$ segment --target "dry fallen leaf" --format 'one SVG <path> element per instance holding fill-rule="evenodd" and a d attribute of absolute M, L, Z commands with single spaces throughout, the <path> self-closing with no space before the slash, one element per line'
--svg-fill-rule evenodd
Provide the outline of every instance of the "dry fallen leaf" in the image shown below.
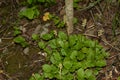
<path fill-rule="evenodd" d="M 84 29 L 87 24 L 87 19 L 83 19 L 81 27 L 82 26 Z"/>
<path fill-rule="evenodd" d="M 104 32 L 104 30 L 102 29 L 100 30 L 98 30 L 98 36 L 102 36 Z"/>

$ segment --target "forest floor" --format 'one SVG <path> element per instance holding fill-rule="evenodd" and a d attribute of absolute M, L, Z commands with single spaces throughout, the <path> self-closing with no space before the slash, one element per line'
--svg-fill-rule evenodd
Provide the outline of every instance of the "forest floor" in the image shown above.
<path fill-rule="evenodd" d="M 58 16 L 59 16 L 62 20 L 65 13 L 64 8 L 65 5 L 64 0 L 58 0 L 57 4 L 52 6 L 52 7 L 40 9 L 41 11 L 42 9 L 40 16 L 37 18 L 33 20 L 27 20 L 26 18 L 20 19 L 18 16 L 19 11 L 25 6 L 21 6 L 20 2 L 22 1 L 18 0 L 2 0 L 4 1 L 0 1 L 0 80 L 28 80 L 32 73 L 38 72 L 41 67 L 41 65 L 45 63 L 45 57 L 42 55 L 38 55 L 39 51 L 38 47 L 33 44 L 29 48 L 29 52 L 26 51 L 27 49 L 22 48 L 20 45 L 16 45 L 13 41 L 14 37 L 13 32 L 14 34 L 14 27 L 21 27 L 23 32 L 22 31 L 22 35 L 26 37 L 29 43 L 30 41 L 30 37 L 35 29 L 39 24 L 40 22 L 42 25 L 49 24 L 53 25 L 52 24 L 51 22 L 45 22 L 42 20 L 42 16 L 43 16 L 45 12 L 49 12 Z M 100 71 L 98 77 L 97 75 L 97 80 L 117 80 L 117 79 L 120 75 L 120 23 L 119 21 L 120 15 L 119 11 L 120 9 L 117 2 L 114 2 L 117 0 L 113 0 L 113 2 L 110 2 L 106 0 L 103 0 L 103 1 L 96 5 L 91 8 L 87 9 L 79 10 L 75 9 L 74 12 L 74 16 L 78 19 L 78 23 L 74 26 L 74 33 L 77 34 L 82 34 L 89 38 L 94 40 L 98 40 L 98 41 L 110 55 L 107 59 L 107 65 Z M 88 6 L 89 0 L 86 0 L 79 3 L 80 6 Z M 57 29 L 53 26 L 48 26 L 47 29 L 50 30 L 54 30 Z M 85 27 L 81 27 L 84 20 L 86 20 L 85 25 Z M 65 31 L 65 28 L 61 29 Z"/>

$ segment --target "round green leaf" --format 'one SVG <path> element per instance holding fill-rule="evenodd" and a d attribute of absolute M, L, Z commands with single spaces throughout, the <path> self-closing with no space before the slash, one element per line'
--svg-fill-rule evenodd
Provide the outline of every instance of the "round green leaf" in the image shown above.
<path fill-rule="evenodd" d="M 25 38 L 21 37 L 23 36 L 19 36 L 15 38 L 14 37 L 14 42 L 19 43 L 25 42 Z"/>
<path fill-rule="evenodd" d="M 35 34 L 32 34 L 32 39 L 34 40 L 38 40 L 39 39 L 39 35 Z"/>
<path fill-rule="evenodd" d="M 36 80 L 34 79 L 39 80 L 44 80 L 42 76 L 40 74 L 36 73 L 34 74 L 33 74 L 29 80 Z"/>
<path fill-rule="evenodd" d="M 72 60 L 76 59 L 78 52 L 74 50 L 71 54 L 70 57 Z"/>
<path fill-rule="evenodd" d="M 44 40 L 50 40 L 52 37 L 52 35 L 50 34 L 44 34 L 40 37 Z"/>
<path fill-rule="evenodd" d="M 67 34 L 63 33 L 65 32 L 59 31 L 58 34 L 58 38 L 60 38 L 62 40 L 67 40 Z"/>
<path fill-rule="evenodd" d="M 43 71 L 48 73 L 52 71 L 52 69 L 51 65 L 45 64 L 42 66 Z"/>
<path fill-rule="evenodd" d="M 43 41 L 39 42 L 38 41 L 38 46 L 42 49 L 44 49 L 46 45 Z"/>
<path fill-rule="evenodd" d="M 92 70 L 88 69 L 86 70 L 85 71 L 85 77 L 88 78 L 93 75 L 92 72 Z"/>
<path fill-rule="evenodd" d="M 99 60 L 97 61 L 96 62 L 96 66 L 102 67 L 106 65 L 106 61 L 104 60 Z"/>
<path fill-rule="evenodd" d="M 66 69 L 70 69 L 72 67 L 72 63 L 69 61 L 65 61 L 64 60 L 63 65 Z"/>
<path fill-rule="evenodd" d="M 77 75 L 78 79 L 82 79 L 81 80 L 85 78 L 85 74 L 84 69 L 81 68 L 77 71 Z"/>

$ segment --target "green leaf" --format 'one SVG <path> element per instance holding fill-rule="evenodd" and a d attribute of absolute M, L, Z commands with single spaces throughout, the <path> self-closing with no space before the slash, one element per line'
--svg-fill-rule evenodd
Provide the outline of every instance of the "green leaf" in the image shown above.
<path fill-rule="evenodd" d="M 42 49 L 44 49 L 46 45 L 45 42 L 41 41 L 42 42 L 38 42 L 38 46 Z"/>
<path fill-rule="evenodd" d="M 85 42 L 84 40 L 84 44 L 87 48 L 88 47 L 94 48 L 96 46 L 96 42 L 88 39 L 87 38 Z"/>
<path fill-rule="evenodd" d="M 77 40 L 77 36 L 75 35 L 70 35 L 69 38 L 69 43 L 70 47 L 71 47 L 76 44 Z"/>
<path fill-rule="evenodd" d="M 40 13 L 38 9 L 34 9 L 34 17 L 32 18 L 34 18 L 38 17 Z"/>
<path fill-rule="evenodd" d="M 77 56 L 78 52 L 74 50 L 71 54 L 70 57 L 72 60 L 75 60 Z"/>
<path fill-rule="evenodd" d="M 119 75 L 118 80 L 120 80 L 120 76 Z"/>
<path fill-rule="evenodd" d="M 59 46 L 63 48 L 64 46 L 64 41 L 58 38 L 57 41 L 58 46 Z"/>
<path fill-rule="evenodd" d="M 45 64 L 42 66 L 43 71 L 48 73 L 52 71 L 52 69 L 51 65 Z"/>
<path fill-rule="evenodd" d="M 52 64 L 55 64 L 56 66 L 57 62 L 54 57 L 55 56 L 51 56 L 50 58 L 50 62 L 51 60 Z M 58 64 L 59 64 L 59 63 L 58 62 Z"/>
<path fill-rule="evenodd" d="M 97 67 L 94 71 L 93 69 L 93 74 L 96 75 L 98 75 L 101 68 L 98 70 L 97 71 Z"/>
<path fill-rule="evenodd" d="M 19 17 L 27 17 L 29 19 L 33 19 L 34 17 L 34 12 L 32 8 L 28 8 L 26 9 L 22 11 L 21 11 L 19 15 L 21 16 Z"/>
<path fill-rule="evenodd" d="M 14 42 L 18 43 L 22 43 L 25 42 L 25 38 L 21 36 L 17 36 L 19 37 L 14 38 Z"/>
<path fill-rule="evenodd" d="M 62 58 L 58 52 L 53 52 L 53 54 L 50 58 L 50 61 L 54 64 L 58 66 L 61 62 L 61 58 Z"/>
<path fill-rule="evenodd" d="M 43 72 L 44 71 L 43 75 L 45 78 L 49 78 L 50 79 L 55 78 L 58 73 L 59 73 L 59 69 L 53 65 L 50 65 L 46 64 L 42 66 L 44 66 Z M 48 68 L 49 68 L 49 69 L 48 70 Z"/>
<path fill-rule="evenodd" d="M 92 70 L 88 69 L 86 70 L 85 71 L 85 76 L 87 79 L 91 76 L 93 75 Z"/>
<path fill-rule="evenodd" d="M 65 80 L 74 80 L 74 75 L 70 73 L 69 72 L 66 76 L 67 79 Z"/>
<path fill-rule="evenodd" d="M 104 60 L 100 60 L 96 61 L 96 66 L 101 67 L 105 66 L 106 65 L 106 61 Z"/>
<path fill-rule="evenodd" d="M 71 69 L 70 68 L 70 72 L 74 72 L 81 67 L 82 63 L 81 65 L 81 62 L 73 62 L 73 65 Z"/>
<path fill-rule="evenodd" d="M 95 53 L 94 55 L 95 51 L 93 49 L 89 48 L 88 51 L 87 55 L 86 53 L 87 57 L 87 60 L 91 60 L 92 61 L 93 60 L 94 62 L 95 57 Z"/>
<path fill-rule="evenodd" d="M 104 51 L 106 50 L 102 49 L 101 48 L 101 53 L 104 57 L 105 58 L 109 57 L 110 54 Z"/>
<path fill-rule="evenodd" d="M 47 46 L 45 49 L 43 49 L 49 56 L 52 52 L 52 50 L 50 50 Z"/>
<path fill-rule="evenodd" d="M 54 19 L 55 26 L 56 24 L 57 26 L 60 22 L 60 20 L 58 19 Z"/>
<path fill-rule="evenodd" d="M 39 39 L 39 35 L 35 34 L 32 34 L 32 39 L 34 40 L 38 40 Z"/>
<path fill-rule="evenodd" d="M 90 60 L 85 60 L 85 63 L 86 67 L 95 67 L 95 59 L 94 61 Z"/>
<path fill-rule="evenodd" d="M 29 19 L 33 19 L 36 18 L 39 14 L 39 12 L 37 8 L 35 7 L 31 7 L 33 8 L 27 8 L 19 12 L 19 16 L 21 17 L 25 17 Z"/>
<path fill-rule="evenodd" d="M 53 39 L 48 42 L 50 47 L 54 49 L 58 47 L 59 47 L 56 42 L 56 39 Z"/>
<path fill-rule="evenodd" d="M 51 66 L 52 68 L 52 72 L 50 73 L 54 74 L 54 77 L 58 72 L 59 74 L 59 70 L 58 65 L 56 67 L 53 63 Z M 60 62 L 60 64 L 61 64 L 61 63 Z"/>
<path fill-rule="evenodd" d="M 92 75 L 87 79 L 90 80 L 96 80 L 95 76 L 93 75 Z"/>
<path fill-rule="evenodd" d="M 77 36 L 79 41 L 84 45 L 84 43 L 86 40 L 86 39 L 83 35 L 79 34 Z"/>
<path fill-rule="evenodd" d="M 83 47 L 81 51 L 84 53 L 90 53 L 88 51 L 89 49 L 85 47 Z"/>
<path fill-rule="evenodd" d="M 83 52 L 79 51 L 77 57 L 78 60 L 83 60 L 85 58 L 85 54 Z"/>
<path fill-rule="evenodd" d="M 67 54 L 66 50 L 62 48 L 60 51 L 63 56 L 67 56 Z"/>
<path fill-rule="evenodd" d="M 79 40 L 78 40 L 74 46 L 73 45 L 72 49 L 79 50 L 84 46 Z"/>
<path fill-rule="evenodd" d="M 34 0 L 28 0 L 26 1 L 30 4 L 32 4 Z"/>
<path fill-rule="evenodd" d="M 69 45 L 68 41 L 64 41 L 64 46 L 61 48 L 68 49 Z"/>
<path fill-rule="evenodd" d="M 14 27 L 14 36 L 16 36 L 20 34 L 21 34 L 21 30 L 17 27 Z"/>
<path fill-rule="evenodd" d="M 44 40 L 48 40 L 52 39 L 54 35 L 52 34 L 44 34 L 40 37 Z"/>
<path fill-rule="evenodd" d="M 22 47 L 27 47 L 28 45 L 28 43 L 26 42 L 24 37 L 20 36 L 17 37 L 13 39 L 15 40 L 12 40 L 16 43 L 18 43 L 22 45 Z"/>
<path fill-rule="evenodd" d="M 67 38 L 67 34 L 63 33 L 65 32 L 59 31 L 58 34 L 58 38 L 60 38 L 62 40 L 67 40 L 68 36 Z"/>
<path fill-rule="evenodd" d="M 82 60 L 84 61 L 81 61 L 81 68 L 85 69 L 89 66 L 87 66 L 88 64 L 86 60 Z M 86 64 L 87 64 L 87 65 L 86 66 Z"/>
<path fill-rule="evenodd" d="M 23 45 L 21 46 L 23 47 L 27 47 L 29 44 L 27 42 L 23 42 L 19 44 Z"/>
<path fill-rule="evenodd" d="M 54 76 L 52 73 L 44 72 L 44 74 L 43 74 L 45 78 L 47 78 L 52 79 Z"/>
<path fill-rule="evenodd" d="M 57 47 L 60 47 L 64 49 L 68 49 L 69 45 L 68 41 L 63 40 L 59 38 L 56 39 Z"/>
<path fill-rule="evenodd" d="M 62 20 L 57 26 L 59 28 L 61 28 L 65 26 L 65 24 Z"/>
<path fill-rule="evenodd" d="M 84 69 L 80 68 L 77 72 L 77 77 L 79 80 L 83 80 L 85 78 L 85 74 Z"/>
<path fill-rule="evenodd" d="M 66 75 L 69 71 L 70 70 L 64 69 L 62 71 L 62 75 Z"/>
<path fill-rule="evenodd" d="M 16 36 L 22 33 L 21 32 L 20 30 L 15 30 L 14 32 L 14 36 Z"/>
<path fill-rule="evenodd" d="M 63 65 L 66 69 L 70 69 L 72 67 L 72 63 L 69 61 L 65 61 L 64 60 Z"/>
<path fill-rule="evenodd" d="M 34 74 L 33 74 L 29 80 L 44 80 L 42 76 L 40 74 L 36 73 Z"/>
<path fill-rule="evenodd" d="M 78 22 L 78 19 L 74 17 L 73 22 L 75 24 L 79 23 Z"/>
<path fill-rule="evenodd" d="M 61 61 L 61 57 L 59 53 L 58 52 L 54 52 L 56 53 L 53 53 L 53 55 L 56 61 L 59 61 L 57 62 Z"/>

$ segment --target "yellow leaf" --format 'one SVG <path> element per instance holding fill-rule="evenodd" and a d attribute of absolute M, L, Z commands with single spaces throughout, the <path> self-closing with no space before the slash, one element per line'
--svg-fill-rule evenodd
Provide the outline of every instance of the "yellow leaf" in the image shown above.
<path fill-rule="evenodd" d="M 47 12 L 45 14 L 44 12 L 43 21 L 47 21 L 50 20 L 50 16 L 49 18 L 50 14 L 51 13 Z"/>
<path fill-rule="evenodd" d="M 3 73 L 3 70 L 0 70 L 0 73 Z"/>

